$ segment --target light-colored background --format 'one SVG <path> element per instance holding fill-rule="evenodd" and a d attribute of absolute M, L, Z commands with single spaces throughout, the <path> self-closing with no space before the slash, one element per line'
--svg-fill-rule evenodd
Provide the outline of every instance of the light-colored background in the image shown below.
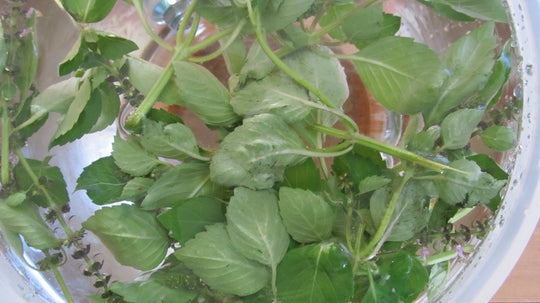
<path fill-rule="evenodd" d="M 515 303 L 536 302 L 540 302 L 540 223 L 539 223 L 527 247 L 510 275 L 506 280 L 503 285 L 492 299 L 490 303 L 510 302 Z"/>

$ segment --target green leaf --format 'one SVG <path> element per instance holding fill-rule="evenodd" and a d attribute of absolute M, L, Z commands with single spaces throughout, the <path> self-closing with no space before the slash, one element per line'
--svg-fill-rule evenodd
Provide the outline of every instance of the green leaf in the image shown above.
<path fill-rule="evenodd" d="M 441 135 L 443 142 L 442 148 L 447 149 L 459 149 L 465 147 L 469 142 L 472 134 L 476 129 L 484 114 L 484 110 L 474 109 L 462 109 L 451 113 L 441 122 Z"/>
<path fill-rule="evenodd" d="M 488 173 L 498 180 L 508 180 L 509 174 L 499 166 L 499 165 L 493 158 L 486 154 L 478 154 L 467 157 L 468 160 L 472 160 L 480 167 L 482 171 Z"/>
<path fill-rule="evenodd" d="M 411 139 L 407 145 L 407 149 L 414 152 L 421 154 L 430 154 L 434 151 L 436 141 L 439 137 L 440 133 L 440 128 L 432 128 L 420 132 L 415 134 Z"/>
<path fill-rule="evenodd" d="M 240 115 L 251 116 L 263 113 L 271 113 L 280 116 L 286 123 L 290 123 L 302 120 L 309 114 L 312 108 L 305 105 L 300 100 L 309 101 L 308 95 L 305 89 L 299 85 L 287 75 L 283 71 L 266 76 L 262 80 L 249 82 L 241 89 L 235 92 L 231 100 L 231 105 L 236 113 Z"/>
<path fill-rule="evenodd" d="M 436 177 L 434 181 L 439 193 L 440 198 L 446 203 L 453 205 L 466 202 L 468 206 L 473 206 L 479 204 L 484 204 L 489 203 L 491 199 L 495 197 L 506 182 L 505 180 L 497 180 L 487 173 L 481 171 L 479 166 L 474 161 L 463 159 L 449 163 L 448 165 L 467 173 L 463 173 L 454 171 L 446 171 L 441 175 Z"/>
<path fill-rule="evenodd" d="M 269 32 L 281 29 L 293 22 L 309 9 L 314 1 L 315 0 L 298 0 L 294 1 L 272 0 L 264 0 L 258 2 L 262 26 Z"/>
<path fill-rule="evenodd" d="M 371 303 L 394 302 L 401 302 L 399 297 L 397 293 L 392 289 L 390 285 L 382 285 L 379 283 L 371 283 L 363 298 L 362 299 L 361 303 Z"/>
<path fill-rule="evenodd" d="M 13 171 L 14 177 L 20 190 L 26 191 L 28 196 L 28 200 L 42 207 L 61 207 L 69 202 L 69 197 L 66 188 L 66 184 L 62 174 L 59 168 L 48 164 L 50 158 L 46 158 L 42 161 L 31 159 L 25 159 L 33 173 L 38 179 L 41 185 L 46 189 L 51 200 L 50 200 L 37 188 L 29 174 L 20 162 L 15 166 Z"/>
<path fill-rule="evenodd" d="M 321 196 L 317 195 L 310 191 L 285 187 L 281 187 L 279 191 L 279 203 L 280 213 L 287 231 L 295 241 L 302 243 L 319 242 L 328 239 L 331 235 L 334 219 L 334 212 L 331 206 Z"/>
<path fill-rule="evenodd" d="M 289 237 L 279 214 L 277 198 L 273 192 L 267 191 L 256 191 L 239 187 L 234 190 L 234 194 L 231 198 L 226 213 L 227 223 L 226 227 L 230 238 L 237 251 L 247 258 L 269 266 L 275 269 L 286 253 L 289 243 Z"/>
<path fill-rule="evenodd" d="M 312 158 L 308 158 L 303 162 L 297 165 L 287 168 L 284 173 L 284 179 L 282 185 L 295 188 L 299 188 L 307 190 L 315 191 L 319 190 L 322 184 L 320 176 L 320 172 Z"/>
<path fill-rule="evenodd" d="M 436 100 L 437 93 L 436 89 L 442 84 L 444 74 L 442 65 L 437 54 L 425 45 L 414 42 L 413 39 L 393 36 L 381 39 L 360 50 L 352 59 L 363 81 L 376 100 L 390 110 L 403 114 L 417 114 Z"/>
<path fill-rule="evenodd" d="M 8 51 L 6 45 L 6 41 L 4 35 L 3 25 L 4 24 L 0 23 L 0 75 L 2 75 L 7 61 Z"/>
<path fill-rule="evenodd" d="M 169 124 L 165 125 L 145 118 L 143 121 L 143 132 L 141 137 L 141 145 L 148 151 L 158 156 L 175 159 L 182 160 L 192 157 L 199 158 L 199 147 L 195 137 L 190 128 L 180 123 Z"/>
<path fill-rule="evenodd" d="M 214 195 L 219 192 L 219 188 L 210 181 L 208 164 L 195 162 L 193 163 L 183 163 L 172 168 L 159 177 L 156 181 L 150 188 L 146 196 L 141 205 L 145 209 L 155 209 L 167 207 L 171 207 L 179 203 L 183 200 L 197 196 Z"/>
<path fill-rule="evenodd" d="M 165 302 L 186 303 L 193 302 L 197 295 L 195 292 L 176 287 L 171 287 L 150 279 L 149 281 L 127 283 L 125 282 L 116 282 L 112 283 L 110 288 L 113 292 L 122 296 L 125 302 L 136 303 L 160 302 L 167 303 Z"/>
<path fill-rule="evenodd" d="M 450 262 L 446 261 L 448 262 L 438 263 L 432 266 L 430 270 L 428 288 L 428 300 L 434 300 L 439 293 L 443 291 L 445 286 L 447 285 L 448 273 Z"/>
<path fill-rule="evenodd" d="M 186 106 L 204 121 L 207 125 L 218 126 L 229 126 L 240 120 L 239 116 L 235 114 L 230 104 L 231 95 L 219 80 L 207 69 L 199 65 L 183 61 L 173 62 L 175 73 L 175 79 L 180 95 Z"/>
<path fill-rule="evenodd" d="M 294 249 L 288 252 L 278 268 L 277 283 L 279 301 L 285 303 L 294 303 L 299 302 L 314 303 L 318 302 L 325 303 L 329 302 L 342 303 L 349 302 L 353 292 L 353 278 L 352 267 L 348 257 L 344 251 L 335 243 L 323 243 L 319 244 L 306 246 Z"/>
<path fill-rule="evenodd" d="M 426 3 L 426 4 L 440 12 L 437 8 L 441 7 L 445 9 L 441 13 L 447 12 L 444 15 L 451 18 L 453 15 L 454 17 L 456 13 L 461 14 L 477 19 L 489 21 L 503 22 L 508 22 L 508 19 L 504 5 L 501 0 L 485 0 L 481 1 L 475 0 L 424 0 L 420 2 Z M 457 21 L 472 21 L 470 20 L 463 20 L 458 17 Z M 455 11 L 454 13 L 448 12 L 449 8 Z"/>
<path fill-rule="evenodd" d="M 18 46 L 16 50 L 12 50 L 14 53 L 14 64 L 18 70 L 14 77 L 14 83 L 18 86 L 20 94 L 20 99 L 24 100 L 28 95 L 31 87 L 34 83 L 38 66 L 38 46 L 36 20 L 36 14 L 33 12 L 31 17 L 27 19 L 25 26 L 27 28 L 31 28 L 31 31 L 26 35 L 22 37 L 19 37 L 17 42 Z"/>
<path fill-rule="evenodd" d="M 131 84 L 144 95 L 148 95 L 152 87 L 157 82 L 164 69 L 157 65 L 132 56 L 127 56 L 128 78 Z M 174 79 L 170 79 L 165 86 L 158 98 L 159 101 L 170 105 L 183 105 L 183 101 L 180 96 L 179 92 Z"/>
<path fill-rule="evenodd" d="M 117 0 L 89 0 L 85 1 L 75 0 L 59 0 L 64 8 L 77 22 L 90 23 L 101 21 L 103 19 L 107 16 L 114 6 Z"/>
<path fill-rule="evenodd" d="M 154 181 L 153 179 L 141 177 L 135 177 L 127 182 L 123 188 L 120 196 L 120 200 L 124 200 L 131 201 L 136 203 L 141 201 L 146 195 L 149 188 L 153 185 Z"/>
<path fill-rule="evenodd" d="M 246 61 L 241 70 L 239 76 L 241 84 L 243 83 L 248 79 L 260 80 L 267 76 L 276 66 L 266 54 L 260 45 L 259 41 L 255 41 L 250 48 L 245 60 Z"/>
<path fill-rule="evenodd" d="M 108 60 L 114 60 L 121 59 L 125 55 L 134 51 L 138 49 L 138 47 L 133 41 L 120 37 L 105 33 L 98 32 L 97 48 L 100 54 L 104 58 Z"/>
<path fill-rule="evenodd" d="M 383 260 L 384 264 L 381 265 L 382 269 L 388 275 L 382 274 L 385 277 L 382 283 L 387 285 L 393 289 L 395 289 L 395 291 L 404 302 L 412 302 L 417 299 L 419 294 L 424 291 L 425 287 L 429 280 L 428 272 L 424 267 L 423 263 L 418 260 L 416 256 L 404 251 L 400 251 L 395 254 L 391 260 Z"/>
<path fill-rule="evenodd" d="M 224 202 L 216 198 L 203 196 L 188 199 L 181 202 L 177 205 L 163 213 L 157 216 L 163 226 L 170 230 L 170 235 L 177 240 L 182 245 L 187 241 L 191 239 L 198 233 L 204 231 L 206 226 L 225 221 L 224 208 Z"/>
<path fill-rule="evenodd" d="M 195 238 L 187 242 L 183 247 L 176 251 L 174 255 L 195 273 L 207 284 L 214 289 L 225 293 L 243 296 L 253 294 L 265 287 L 269 280 L 269 273 L 266 266 L 246 258 L 235 249 L 223 224 L 218 223 L 207 227 L 207 231 L 197 234 Z"/>
<path fill-rule="evenodd" d="M 39 249 L 47 249 L 58 248 L 61 244 L 61 240 L 57 239 L 53 232 L 46 224 L 41 216 L 37 205 L 29 201 L 26 201 L 16 206 L 11 206 L 2 199 L 0 202 L 0 223 L 4 233 L 4 230 L 10 233 L 20 234 L 29 246 Z"/>
<path fill-rule="evenodd" d="M 130 178 L 127 174 L 121 172 L 115 164 L 111 155 L 97 160 L 85 168 L 77 180 L 77 190 L 84 189 L 94 204 L 102 205 L 119 201 L 123 191 L 123 188 Z"/>
<path fill-rule="evenodd" d="M 385 177 L 381 176 L 368 176 L 360 181 L 358 184 L 358 194 L 362 194 L 370 192 L 378 189 L 390 183 L 392 181 L 391 180 Z"/>
<path fill-rule="evenodd" d="M 80 80 L 76 78 L 69 78 L 60 82 L 59 82 L 48 87 L 33 99 L 32 104 L 32 118 L 37 117 L 41 117 L 50 112 L 55 112 L 65 114 L 78 93 L 79 89 Z"/>
<path fill-rule="evenodd" d="M 198 2 L 195 11 L 203 18 L 209 21 L 219 27 L 224 28 L 236 25 L 241 20 L 247 18 L 247 10 L 243 8 L 240 8 L 235 5 L 234 6 L 230 0 L 207 0 Z"/>
<path fill-rule="evenodd" d="M 91 106 L 88 106 L 91 100 L 92 90 L 90 79 L 85 79 L 79 89 L 74 99 L 70 105 L 66 113 L 58 120 L 58 127 L 49 146 L 62 145 L 75 139 L 78 138 L 91 129 L 94 124 L 97 120 L 101 111 L 101 103 L 93 100 Z"/>
<path fill-rule="evenodd" d="M 497 45 L 496 38 L 494 34 L 494 24 L 489 22 L 468 34 L 463 36 L 457 41 L 450 46 L 443 59 L 447 74 L 447 78 L 442 86 L 437 100 L 426 107 L 423 111 L 423 115 L 427 125 L 439 124 L 450 110 L 461 104 L 474 94 L 482 90 L 486 84 L 490 77 L 495 60 L 494 58 Z"/>
<path fill-rule="evenodd" d="M 165 256 L 169 246 L 169 242 L 165 231 L 160 225 L 156 219 L 154 214 L 144 211 L 133 205 L 123 205 L 111 207 L 106 207 L 99 210 L 82 224 L 84 228 L 96 234 L 99 238 L 113 254 L 116 260 L 123 265 L 130 266 L 140 270 L 150 270 L 159 265 Z"/>
<path fill-rule="evenodd" d="M 354 150 L 350 153 L 334 158 L 332 168 L 337 176 L 345 177 L 349 178 L 357 187 L 363 179 L 371 176 L 380 175 L 385 167 L 386 169 L 386 162 L 381 157 L 380 153 L 371 149 L 365 148 L 357 145 Z"/>
<path fill-rule="evenodd" d="M 480 133 L 482 140 L 487 147 L 494 151 L 499 151 L 499 152 L 508 150 L 514 147 L 517 139 L 515 132 L 511 129 L 507 127 L 501 126 L 493 126 L 488 128 Z"/>
<path fill-rule="evenodd" d="M 149 173 L 157 166 L 161 163 L 156 156 L 152 155 L 144 150 L 138 141 L 134 136 L 129 136 L 125 141 L 118 135 L 116 135 L 113 144 L 113 150 L 112 155 L 117 166 L 124 172 L 136 176 L 143 176 Z"/>
<path fill-rule="evenodd" d="M 429 219 L 429 212 L 428 205 L 430 198 L 434 195 L 435 191 L 430 181 L 409 181 L 401 193 L 399 199 L 398 203 L 392 215 L 391 222 L 395 222 L 392 226 L 391 231 L 386 239 L 388 241 L 405 241 L 411 239 L 418 232 L 427 226 Z M 386 188 L 382 188 L 374 192 L 370 200 L 370 207 L 371 215 L 376 226 L 380 225 L 383 217 L 387 211 L 387 207 L 391 197 Z"/>
<path fill-rule="evenodd" d="M 238 127 L 224 139 L 219 148 L 214 155 L 210 167 L 211 178 L 214 182 L 227 186 L 243 186 L 255 189 L 264 189 L 272 187 L 275 182 L 283 180 L 283 173 L 286 167 L 298 164 L 306 158 L 297 153 L 305 150 L 303 141 L 277 116 L 270 114 L 261 114 L 250 118 L 245 119 L 243 125 Z"/>

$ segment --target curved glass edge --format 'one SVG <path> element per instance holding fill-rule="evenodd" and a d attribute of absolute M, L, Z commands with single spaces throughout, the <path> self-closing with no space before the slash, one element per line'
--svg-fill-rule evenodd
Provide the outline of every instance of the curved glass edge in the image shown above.
<path fill-rule="evenodd" d="M 489 302 L 501 286 L 516 264 L 528 243 L 540 218 L 540 208 L 537 201 L 540 201 L 540 141 L 539 123 L 540 107 L 540 55 L 538 51 L 540 47 L 540 36 L 537 31 L 540 26 L 540 0 L 507 0 L 508 12 L 512 18 L 514 34 L 517 41 L 519 54 L 522 61 L 520 65 L 523 89 L 523 119 L 520 131 L 519 143 L 515 166 L 509 184 L 509 188 L 506 194 L 504 206 L 498 212 L 493 222 L 492 230 L 479 246 L 468 264 L 437 302 Z"/>

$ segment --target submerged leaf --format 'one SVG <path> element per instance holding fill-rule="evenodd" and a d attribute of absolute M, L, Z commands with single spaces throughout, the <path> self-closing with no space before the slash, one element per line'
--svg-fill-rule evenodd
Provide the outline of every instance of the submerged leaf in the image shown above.
<path fill-rule="evenodd" d="M 182 160 L 192 157 L 196 157 L 199 156 L 199 148 L 195 136 L 190 128 L 181 123 L 168 124 L 166 125 L 146 119 L 143 122 L 143 133 L 141 137 L 141 145 L 147 150 L 158 156 L 175 159 Z"/>

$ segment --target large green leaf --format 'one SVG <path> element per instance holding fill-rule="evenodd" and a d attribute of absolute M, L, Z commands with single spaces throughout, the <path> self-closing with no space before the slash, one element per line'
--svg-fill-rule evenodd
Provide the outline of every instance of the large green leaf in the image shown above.
<path fill-rule="evenodd" d="M 346 253 L 336 243 L 322 243 L 320 244 L 306 246 L 294 249 L 288 252 L 278 268 L 277 281 L 278 296 L 279 302 L 288 303 L 304 302 L 307 303 L 314 303 L 318 302 L 323 303 L 331 302 L 336 303 L 342 303 L 349 302 L 353 293 L 353 279 L 352 266 Z"/>
<path fill-rule="evenodd" d="M 48 87 L 32 100 L 32 118 L 36 117 L 41 117 L 50 112 L 55 112 L 63 114 L 66 113 L 72 102 L 77 94 L 79 87 L 79 79 L 75 78 L 69 78 L 60 82 L 59 82 Z"/>
<path fill-rule="evenodd" d="M 57 239 L 53 232 L 46 224 L 44 220 L 40 215 L 37 205 L 29 201 L 25 201 L 17 205 L 11 206 L 4 200 L 0 200 L 0 225 L 8 232 L 19 234 L 23 237 L 26 243 L 30 246 L 39 249 L 47 249 L 58 248 L 61 244 L 61 240 Z"/>
<path fill-rule="evenodd" d="M 225 221 L 224 208 L 225 203 L 222 201 L 213 197 L 202 196 L 188 199 L 181 202 L 177 205 L 158 216 L 158 220 L 170 231 L 170 235 L 177 240 L 183 245 L 187 241 L 191 239 L 198 233 L 204 231 L 206 226 Z"/>
<path fill-rule="evenodd" d="M 274 269 L 282 259 L 286 252 L 289 244 L 289 238 L 279 214 L 277 198 L 273 192 L 267 191 L 255 191 L 248 189 L 240 187 L 236 188 L 227 208 L 227 230 L 234 247 L 243 255 L 247 258 L 269 266 Z"/>
<path fill-rule="evenodd" d="M 219 188 L 214 183 L 210 181 L 208 164 L 204 163 L 195 163 L 183 163 L 172 168 L 157 179 L 156 181 L 148 191 L 147 195 L 140 206 L 146 209 L 156 209 L 166 207 L 171 207 L 179 203 L 183 200 L 197 196 L 212 195 L 219 192 Z"/>
<path fill-rule="evenodd" d="M 133 267 L 140 270 L 151 270 L 161 263 L 166 253 L 169 246 L 169 242 L 166 231 L 164 230 L 156 219 L 154 214 L 149 212 L 144 211 L 134 205 L 123 205 L 111 207 L 106 207 L 99 210 L 82 224 L 84 228 L 96 234 L 112 253 L 117 261 L 122 264 Z"/>
<path fill-rule="evenodd" d="M 489 22 L 479 28 L 462 37 L 456 42 L 450 46 L 443 59 L 446 72 L 448 76 L 440 89 L 440 93 L 436 102 L 429 104 L 422 110 L 426 124 L 431 125 L 438 124 L 446 115 L 449 111 L 464 102 L 475 93 L 483 89 L 490 77 L 495 60 L 495 50 L 497 43 L 494 33 L 494 24 Z"/>
<path fill-rule="evenodd" d="M 123 191 L 123 188 L 130 178 L 127 174 L 121 172 L 115 164 L 111 155 L 97 160 L 85 168 L 77 180 L 77 190 L 84 189 L 94 204 L 101 205 L 119 201 Z"/>
<path fill-rule="evenodd" d="M 213 289 L 226 293 L 244 296 L 255 293 L 267 285 L 269 278 L 269 274 L 268 269 L 264 265 L 246 258 L 235 249 L 223 224 L 219 223 L 207 227 L 207 231 L 197 234 L 195 238 L 189 241 L 181 248 L 175 252 L 175 256 L 188 267 Z"/>
<path fill-rule="evenodd" d="M 330 205 L 321 196 L 317 195 L 310 191 L 306 190 L 285 187 L 281 187 L 279 191 L 279 202 L 280 214 L 286 227 L 287 231 L 295 241 L 302 243 L 318 242 L 328 239 L 331 235 L 334 219 L 334 213 Z"/>
<path fill-rule="evenodd" d="M 275 182 L 282 180 L 284 168 L 300 163 L 306 157 L 297 154 L 305 150 L 303 141 L 277 116 L 270 114 L 261 114 L 244 120 L 243 125 L 238 127 L 224 139 L 219 148 L 213 157 L 210 167 L 211 178 L 216 183 L 229 186 L 239 185 L 255 189 L 264 189 L 272 187 Z"/>
<path fill-rule="evenodd" d="M 147 150 L 158 156 L 182 160 L 192 157 L 199 157 L 199 147 L 195 137 L 190 128 L 180 123 L 175 123 L 166 125 L 146 119 L 143 122 L 143 133 L 141 137 L 141 145 Z"/>
<path fill-rule="evenodd" d="M 110 288 L 113 292 L 122 296 L 124 301 L 124 302 L 135 303 L 150 303 L 148 302 L 163 303 L 173 302 L 178 303 L 186 303 L 193 302 L 193 299 L 196 298 L 197 294 L 191 291 L 172 286 L 173 287 L 151 280 L 146 281 L 138 281 L 130 283 L 122 282 L 114 282 Z"/>
<path fill-rule="evenodd" d="M 391 36 L 378 40 L 356 53 L 353 58 L 355 65 L 364 83 L 375 99 L 387 108 L 402 114 L 417 114 L 436 100 L 437 89 L 442 83 L 444 74 L 442 65 L 437 54 L 426 46 L 415 42 L 411 38 L 395 37 Z"/>
<path fill-rule="evenodd" d="M 100 21 L 106 17 L 115 5 L 116 0 L 88 0 L 84 1 L 76 0 L 60 0 L 61 4 L 72 17 L 78 22 L 91 23 Z"/>
<path fill-rule="evenodd" d="M 193 63 L 182 61 L 173 62 L 175 73 L 175 79 L 180 95 L 186 106 L 201 118 L 206 124 L 214 126 L 230 126 L 241 119 L 233 110 L 230 104 L 231 95 L 223 85 L 210 71 L 203 67 Z"/>

